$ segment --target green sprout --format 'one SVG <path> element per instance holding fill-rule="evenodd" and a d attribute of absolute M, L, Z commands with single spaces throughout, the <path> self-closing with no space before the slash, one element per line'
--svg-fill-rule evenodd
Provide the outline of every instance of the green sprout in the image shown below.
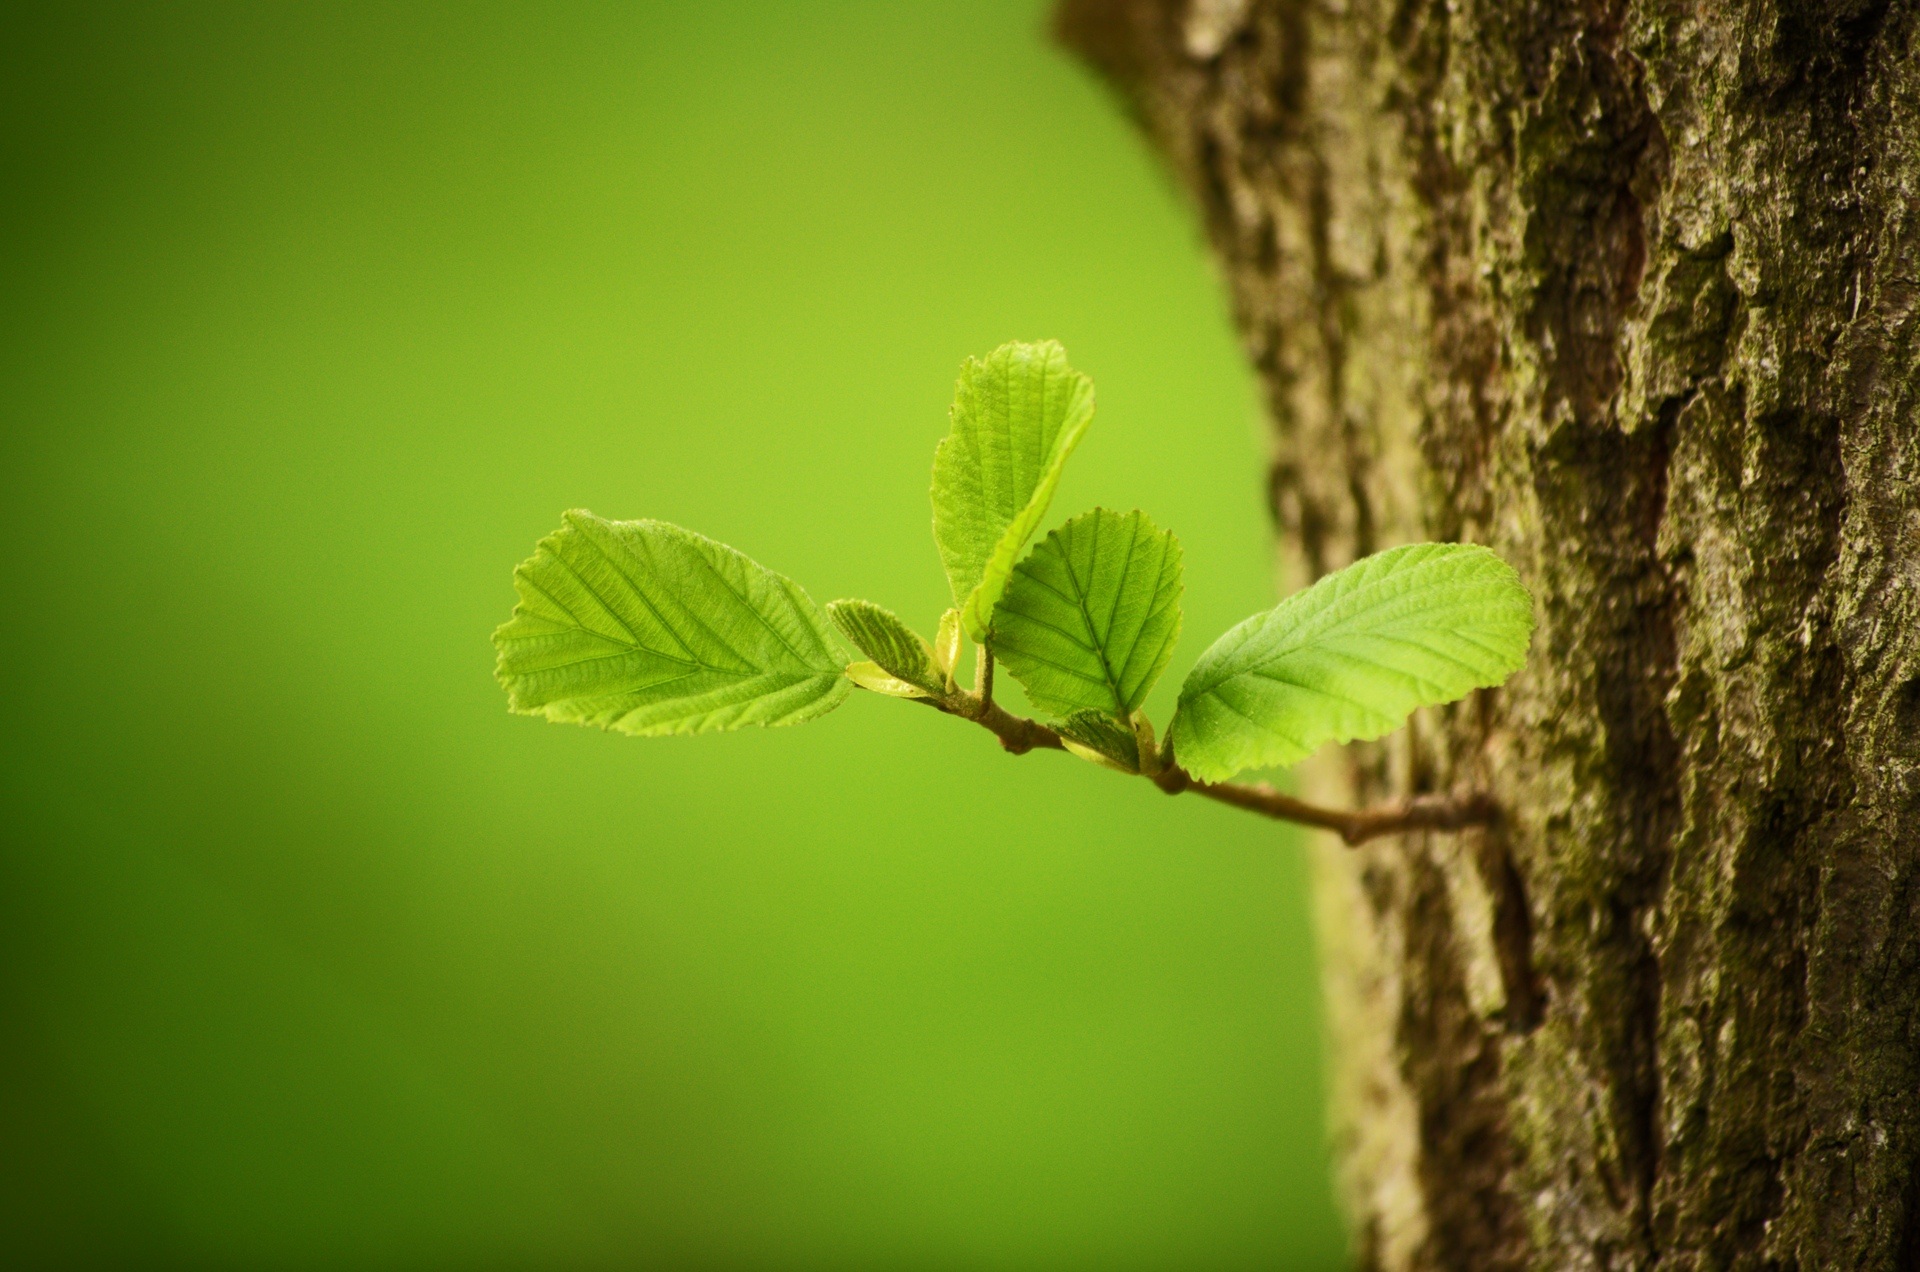
<path fill-rule="evenodd" d="M 990 729 L 1012 754 L 1055 748 L 1121 772 L 1278 818 L 1334 829 L 1349 843 L 1410 828 L 1450 829 L 1492 820 L 1495 807 L 1485 795 L 1426 795 L 1358 813 L 1317 808 L 1261 784 L 1232 781 L 1245 769 L 1295 764 L 1326 743 L 1381 738 L 1412 713 L 1501 683 L 1523 664 L 1533 628 L 1533 601 L 1513 570 L 1490 550 L 1469 544 L 1413 543 L 1367 557 L 1231 628 L 1201 655 L 1186 677 L 1164 738 L 1141 709 L 1179 638 L 1182 559 L 1178 540 L 1141 513 L 1095 509 L 1071 518 L 1026 550 L 1047 511 L 1067 460 L 1094 416 L 1093 384 L 1050 342 L 1008 344 L 964 366 L 933 474 L 934 535 L 954 597 L 930 642 L 885 608 L 863 600 L 836 600 L 821 610 L 800 586 L 725 545 L 660 520 L 609 521 L 577 509 L 514 571 L 519 603 L 495 636 L 497 675 L 515 712 L 645 736 L 799 724 L 834 710 L 855 688 L 932 707 Z M 1047 723 L 1010 714 L 992 696 L 996 663 L 1018 680 Z M 975 647 L 973 688 L 955 681 L 965 642 Z M 848 659 L 835 633 L 866 657 Z"/>

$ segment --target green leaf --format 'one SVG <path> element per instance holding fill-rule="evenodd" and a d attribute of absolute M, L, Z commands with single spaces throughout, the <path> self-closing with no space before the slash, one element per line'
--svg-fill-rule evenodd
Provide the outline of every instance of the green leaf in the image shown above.
<path fill-rule="evenodd" d="M 613 522 L 576 509 L 514 574 L 520 600 L 511 619 L 493 635 L 499 655 L 496 673 L 514 711 L 643 736 L 797 724 L 823 714 L 844 700 L 851 688 L 825 620 L 803 589 L 732 548 L 668 523 L 650 520 Z"/>
<path fill-rule="evenodd" d="M 951 679 L 961 650 L 962 638 L 959 610 L 950 608 L 943 613 L 940 620 L 934 645 L 935 661 L 944 676 Z"/>
<path fill-rule="evenodd" d="M 1176 537 L 1158 529 L 1144 513 L 1097 509 L 1077 516 L 1052 532 L 1018 565 L 993 618 L 993 650 L 1037 706 L 1062 717 L 1081 710 L 1096 710 L 1124 719 L 1139 707 L 1163 670 L 1179 634 L 1182 557 Z"/>
<path fill-rule="evenodd" d="M 1201 780 L 1224 780 L 1246 768 L 1296 763 L 1327 742 L 1377 738 L 1395 729 L 1417 707 L 1454 701 L 1476 688 L 1499 684 L 1524 663 L 1533 625 L 1531 598 L 1512 569 L 1492 552 L 1479 546 L 1429 543 L 1396 548 L 1364 559 L 1234 627 L 1201 656 L 1183 686 L 1170 734 L 1176 761 Z"/>
<path fill-rule="evenodd" d="M 936 696 L 944 693 L 945 675 L 937 666 L 933 648 L 894 614 L 880 606 L 863 600 L 838 600 L 828 604 L 825 610 L 836 628 L 856 647 L 893 678 Z"/>
<path fill-rule="evenodd" d="M 1070 752 L 1082 758 L 1132 774 L 1140 772 L 1139 740 L 1132 728 L 1100 710 L 1085 710 L 1070 715 L 1053 726 Z"/>
<path fill-rule="evenodd" d="M 1069 368 L 1063 348 L 1055 341 L 1005 344 L 982 360 L 969 359 L 962 369 L 951 414 L 951 431 L 936 450 L 932 491 L 935 537 L 967 635 L 977 642 L 984 640 L 996 605 L 1017 559 L 1047 509 L 1067 458 L 1093 418 L 1094 396 L 1091 380 Z"/>
<path fill-rule="evenodd" d="M 923 699 L 929 696 L 924 689 L 892 675 L 877 663 L 869 661 L 857 661 L 849 664 L 844 673 L 851 682 L 860 687 L 886 696 L 913 699 Z"/>

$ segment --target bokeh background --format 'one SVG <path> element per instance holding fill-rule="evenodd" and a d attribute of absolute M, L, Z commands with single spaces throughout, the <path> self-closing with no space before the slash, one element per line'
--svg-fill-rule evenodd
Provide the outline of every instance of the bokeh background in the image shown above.
<path fill-rule="evenodd" d="M 8 8 L 0 22 L 0 454 L 6 563 L 0 828 L 0 1261 L 12 1266 L 1337 1268 L 1343 1251 L 1328 1185 L 1304 866 L 1290 832 L 1051 755 L 1006 758 L 977 730 L 867 694 L 807 728 L 646 742 L 507 715 L 487 638 L 511 607 L 510 571 L 566 507 L 671 519 L 732 543 L 826 598 L 866 595 L 930 628 L 947 599 L 929 529 L 928 470 L 960 359 L 1011 338 L 1058 337 L 1097 383 L 1102 410 L 1069 470 L 1051 521 L 1096 504 L 1145 508 L 1186 545 L 1186 631 L 1154 713 L 1213 634 L 1272 600 L 1254 398 L 1189 212 L 1101 86 L 1046 42 L 1040 3 Z"/>

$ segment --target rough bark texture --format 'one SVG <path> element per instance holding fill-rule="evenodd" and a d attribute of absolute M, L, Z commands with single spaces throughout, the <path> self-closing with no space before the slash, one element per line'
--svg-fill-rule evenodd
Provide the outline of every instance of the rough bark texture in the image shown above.
<path fill-rule="evenodd" d="M 1421 718 L 1401 737 L 1339 757 L 1311 777 L 1322 797 L 1363 800 L 1484 783 L 1507 810 L 1502 830 L 1317 848 L 1341 1182 L 1365 1268 L 1920 1269 L 1920 230 L 1920 4 L 1846 0 L 1066 0 L 1060 33 L 1120 88 L 1198 199 L 1273 419 L 1272 505 L 1289 585 L 1401 540 L 1454 537 L 1490 544 L 1518 567 L 1538 597 L 1540 626 L 1530 667 L 1505 689 Z"/>

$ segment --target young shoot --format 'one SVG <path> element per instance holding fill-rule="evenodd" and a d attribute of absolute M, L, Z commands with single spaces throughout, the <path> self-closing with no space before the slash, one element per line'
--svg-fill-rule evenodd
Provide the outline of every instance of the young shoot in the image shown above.
<path fill-rule="evenodd" d="M 1483 795 L 1426 795 L 1357 813 L 1317 808 L 1261 784 L 1232 781 L 1246 769 L 1295 764 L 1326 743 L 1378 738 L 1400 726 L 1412 711 L 1501 683 L 1523 664 L 1533 625 L 1532 600 L 1512 569 L 1485 547 L 1423 542 L 1373 554 L 1231 628 L 1202 653 L 1186 677 L 1164 736 L 1141 710 L 1179 638 L 1182 558 L 1178 541 L 1142 513 L 1091 509 L 1056 527 L 1030 549 L 1069 456 L 1094 416 L 1093 387 L 1052 341 L 1007 344 L 962 368 L 947 434 L 933 465 L 934 536 L 954 597 L 931 642 L 883 607 L 864 600 L 836 600 L 821 610 L 800 586 L 727 546 L 663 521 L 610 521 L 576 510 L 514 571 L 519 603 L 495 636 L 497 675 L 515 712 L 646 736 L 797 724 L 832 711 L 856 688 L 926 706 L 988 728 L 1010 753 L 1058 749 L 1108 768 L 1267 815 L 1334 830 L 1349 844 L 1410 828 L 1451 829 L 1492 820 L 1494 805 Z M 1010 714 L 992 695 L 996 665 L 1018 680 L 1046 722 Z M 976 645 L 974 686 L 960 686 L 954 673 L 966 641 Z"/>

